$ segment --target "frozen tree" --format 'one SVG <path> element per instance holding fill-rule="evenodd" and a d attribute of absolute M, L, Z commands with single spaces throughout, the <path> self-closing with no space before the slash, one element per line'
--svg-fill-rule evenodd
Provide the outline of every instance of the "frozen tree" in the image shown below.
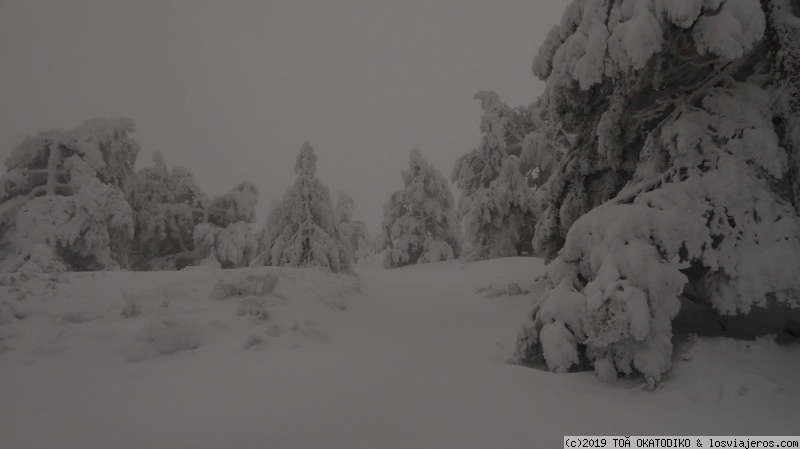
<path fill-rule="evenodd" d="M 338 194 L 338 200 L 334 210 L 337 225 L 339 229 L 348 240 L 353 251 L 353 257 L 356 262 L 363 259 L 369 255 L 371 251 L 370 245 L 371 239 L 367 229 L 366 224 L 361 220 L 354 219 L 354 201 L 346 192 L 340 191 Z"/>
<path fill-rule="evenodd" d="M 393 193 L 384 208 L 384 218 L 378 250 L 386 249 L 383 265 L 388 268 L 412 264 L 450 260 L 459 257 L 460 246 L 457 216 L 451 191 L 444 177 L 422 157 L 420 150 L 411 150 L 409 169 L 402 173 L 404 189 Z"/>
<path fill-rule="evenodd" d="M 478 189 L 471 195 L 462 199 L 464 234 L 470 241 L 468 258 L 474 260 L 488 259 L 498 257 L 515 256 L 522 253 L 526 242 L 530 242 L 533 225 L 534 198 L 533 191 L 527 184 L 519 168 L 519 158 L 512 155 L 504 160 L 499 174 L 487 187 Z"/>
<path fill-rule="evenodd" d="M 527 107 L 512 108 L 504 104 L 494 92 L 481 91 L 474 97 L 480 101 L 483 112 L 480 126 L 483 134 L 480 146 L 456 161 L 451 179 L 463 193 L 459 201 L 459 214 L 463 217 L 465 248 L 468 258 L 474 260 L 532 253 L 531 243 L 537 212 L 535 191 L 549 176 L 561 153 L 561 148 L 566 145 L 566 139 L 560 127 L 551 125 L 546 114 L 547 109 L 538 101 Z"/>
<path fill-rule="evenodd" d="M 198 258 L 202 259 L 212 256 L 225 268 L 243 267 L 248 265 L 255 255 L 257 248 L 257 240 L 249 225 L 256 221 L 255 208 L 257 204 L 259 192 L 255 185 L 249 182 L 242 182 L 229 192 L 210 200 L 205 209 L 205 217 L 202 223 L 196 226 L 194 230 L 194 240 Z"/>
<path fill-rule="evenodd" d="M 458 159 L 454 167 L 452 178 L 465 195 L 469 195 L 480 188 L 486 186 L 499 175 L 504 160 L 510 155 L 520 156 L 523 142 L 527 134 L 532 131 L 531 111 L 526 107 L 512 108 L 503 103 L 495 92 L 487 91 L 482 91 L 475 94 L 475 99 L 481 102 L 482 113 L 480 127 L 482 137 L 480 146 L 476 149 Z"/>
<path fill-rule="evenodd" d="M 552 371 L 564 372 L 585 357 L 602 379 L 615 380 L 619 374 L 641 373 L 654 385 L 671 366 L 671 321 L 680 309 L 680 295 L 707 305 L 722 314 L 747 313 L 753 306 L 800 305 L 800 218 L 797 211 L 797 134 L 797 77 L 786 66 L 797 62 L 784 56 L 796 53 L 800 23 L 786 1 L 728 0 L 590 0 L 572 2 L 559 25 L 550 32 L 534 63 L 534 72 L 547 81 L 546 96 L 554 118 L 577 136 L 548 182 L 549 198 L 544 217 L 537 226 L 536 240 L 554 259 L 548 268 L 547 287 L 520 331 L 515 358 L 519 361 L 545 361 Z"/>
<path fill-rule="evenodd" d="M 133 183 L 133 169 L 140 147 L 128 134 L 136 129 L 131 119 L 93 119 L 69 132 L 54 130 L 29 137 L 13 149 L 5 163 L 7 171 L 0 179 L 0 245 L 4 258 L 0 268 L 5 271 L 24 270 L 41 271 L 106 269 L 127 265 L 127 245 L 133 236 L 133 224 L 131 210 L 125 198 Z"/>
<path fill-rule="evenodd" d="M 273 204 L 271 212 L 263 229 L 258 235 L 258 255 L 250 264 L 254 265 L 305 267 L 325 267 L 335 273 L 352 273 L 352 249 L 345 235 L 338 229 L 328 188 L 324 186 L 316 176 L 316 165 L 317 157 L 307 141 L 303 146 L 295 163 L 295 172 L 298 176 L 294 184 L 288 189 L 279 203 Z"/>
<path fill-rule="evenodd" d="M 764 40 L 776 78 L 780 79 L 785 90 L 778 98 L 776 117 L 780 145 L 786 149 L 788 154 L 789 172 L 791 176 L 791 195 L 794 208 L 800 211 L 800 0 L 773 0 L 762 2 L 766 17 Z"/>
<path fill-rule="evenodd" d="M 209 202 L 205 210 L 205 215 L 204 222 L 207 222 L 218 227 L 225 227 L 230 224 L 242 221 L 249 223 L 253 223 L 256 219 L 255 208 L 257 205 L 259 192 L 256 186 L 252 182 L 245 181 L 239 183 L 234 189 L 223 195 L 216 197 Z"/>
<path fill-rule="evenodd" d="M 153 155 L 153 166 L 144 168 L 137 173 L 129 198 L 134 217 L 135 227 L 135 235 L 131 247 L 131 266 L 135 269 L 174 269 L 190 264 L 195 257 L 193 234 L 194 228 L 203 221 L 207 200 L 206 196 L 195 183 L 192 174 L 183 167 L 174 167 L 169 171 L 161 153 L 156 151 Z"/>

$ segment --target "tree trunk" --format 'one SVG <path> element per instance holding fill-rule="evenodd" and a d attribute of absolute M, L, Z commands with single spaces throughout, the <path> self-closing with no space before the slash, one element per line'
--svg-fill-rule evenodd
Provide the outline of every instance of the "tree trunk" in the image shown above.
<path fill-rule="evenodd" d="M 61 161 L 61 149 L 58 143 L 52 142 L 49 146 L 50 151 L 49 154 L 47 170 L 47 181 L 45 189 L 45 196 L 52 196 L 56 194 L 55 190 L 58 184 L 59 164 Z"/>

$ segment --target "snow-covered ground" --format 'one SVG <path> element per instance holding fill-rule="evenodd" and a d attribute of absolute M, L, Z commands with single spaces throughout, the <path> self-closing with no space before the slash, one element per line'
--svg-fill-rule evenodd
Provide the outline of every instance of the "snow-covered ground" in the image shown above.
<path fill-rule="evenodd" d="M 540 369 L 508 364 L 517 330 L 535 294 L 487 298 L 478 288 L 506 288 L 511 281 L 529 288 L 544 266 L 539 259 L 511 258 L 475 263 L 447 262 L 389 270 L 368 266 L 357 266 L 360 277 L 337 276 L 310 269 L 263 268 L 220 271 L 207 268 L 170 272 L 73 273 L 51 280 L 31 279 L 0 287 L 0 448 L 460 448 L 560 448 L 563 435 L 710 434 L 718 435 L 797 434 L 800 427 L 800 345 L 796 340 L 765 338 L 747 341 L 715 336 L 676 339 L 674 368 L 659 390 L 642 389 L 642 378 L 625 379 L 613 385 L 601 383 L 591 371 L 557 375 Z M 220 299 L 236 285 L 250 291 Z M 229 289 L 214 286 L 223 279 Z"/>

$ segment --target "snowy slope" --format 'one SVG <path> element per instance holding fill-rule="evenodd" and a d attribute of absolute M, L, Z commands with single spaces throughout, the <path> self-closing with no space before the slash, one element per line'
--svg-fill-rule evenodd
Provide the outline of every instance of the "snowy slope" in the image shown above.
<path fill-rule="evenodd" d="M 559 447 L 564 434 L 796 434 L 800 415 L 800 343 L 777 344 L 769 338 L 745 342 L 721 337 L 678 338 L 674 370 L 659 391 L 644 390 L 638 377 L 611 385 L 601 383 L 590 371 L 559 375 L 538 369 L 507 364 L 519 325 L 534 295 L 485 297 L 477 288 L 506 288 L 510 281 L 529 288 L 543 267 L 539 259 L 510 258 L 474 263 L 449 262 L 387 270 L 369 266 L 358 266 L 360 277 L 336 276 L 311 269 L 266 268 L 217 271 L 210 269 L 145 273 L 116 272 L 71 274 L 54 281 L 33 279 L 0 288 L 0 448 L 440 448 L 522 448 Z M 246 300 L 268 311 L 268 316 L 247 315 L 241 297 L 210 298 L 218 279 L 238 280 L 270 273 L 279 280 L 270 294 Z M 123 317 L 135 302 L 138 315 Z"/>

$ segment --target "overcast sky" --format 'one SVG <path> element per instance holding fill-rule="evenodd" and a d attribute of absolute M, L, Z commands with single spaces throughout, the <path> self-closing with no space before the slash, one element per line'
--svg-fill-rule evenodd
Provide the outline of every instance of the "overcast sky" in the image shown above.
<path fill-rule="evenodd" d="M 71 1 L 0 0 L 0 159 L 27 136 L 53 128 L 72 129 L 90 118 L 128 116 L 138 124 L 135 136 L 143 148 L 136 166 L 150 165 L 153 150 L 163 150 L 168 165 L 185 165 L 208 195 L 222 194 L 241 180 L 252 180 L 261 190 L 259 216 L 260 223 L 273 200 L 279 199 L 294 179 L 293 162 L 304 141 L 309 140 L 318 153 L 318 174 L 335 199 L 337 190 L 345 190 L 356 200 L 356 212 L 375 234 L 382 219 L 382 207 L 392 192 L 402 187 L 401 172 L 407 167 L 409 150 L 416 148 L 449 179 L 455 159 L 478 145 L 480 107 L 472 97 L 479 90 L 496 90 L 509 105 L 528 104 L 540 94 L 544 85 L 531 75 L 531 61 L 549 29 L 557 23 L 568 0 L 273 0 L 232 1 L 100 0 Z"/>

